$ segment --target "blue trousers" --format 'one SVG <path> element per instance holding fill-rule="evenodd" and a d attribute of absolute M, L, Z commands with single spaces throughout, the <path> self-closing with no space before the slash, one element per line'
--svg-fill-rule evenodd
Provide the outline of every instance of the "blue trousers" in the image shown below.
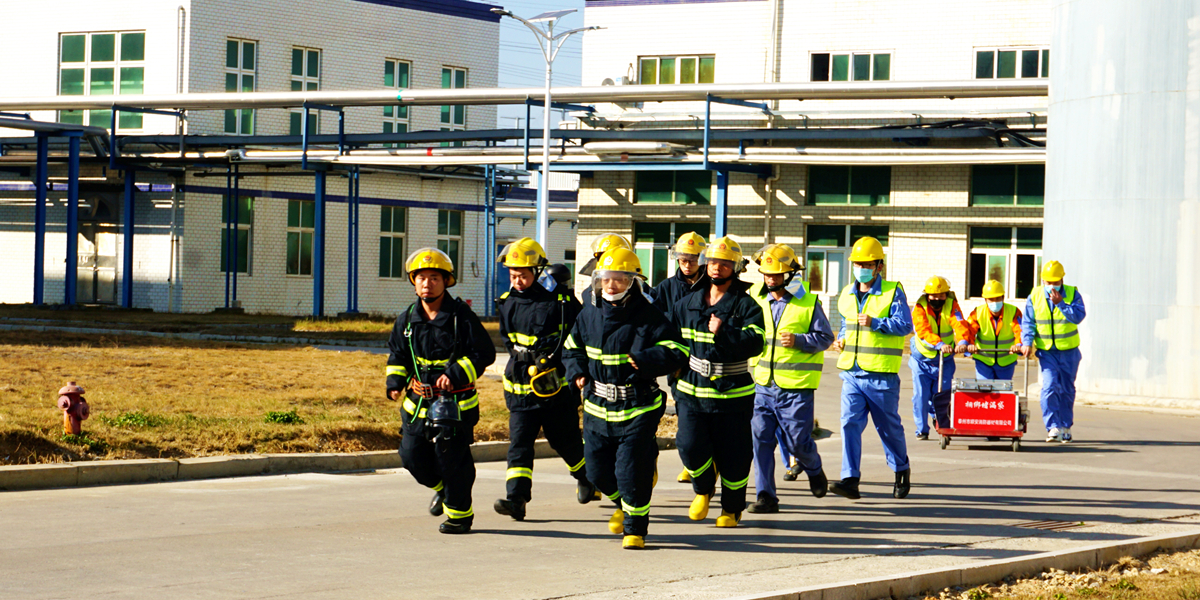
<path fill-rule="evenodd" d="M 1007 366 L 990 366 L 982 363 L 976 360 L 975 365 L 977 379 L 1008 380 L 1012 380 L 1017 364 L 1017 362 Z"/>
<path fill-rule="evenodd" d="M 917 434 L 928 434 L 930 429 L 929 418 L 935 416 L 933 401 L 933 396 L 938 392 L 937 381 L 938 366 L 937 358 L 927 359 L 917 352 L 910 355 L 909 365 L 912 373 L 914 393 L 912 401 L 913 405 L 913 417 Z M 954 359 L 952 355 L 943 357 L 942 378 L 942 390 L 949 389 L 956 370 Z"/>
<path fill-rule="evenodd" d="M 790 447 L 787 441 L 787 434 L 782 426 L 776 428 L 775 433 L 775 437 L 777 441 L 781 460 L 785 466 L 790 466 L 790 460 L 791 452 Z"/>
<path fill-rule="evenodd" d="M 840 375 L 843 382 L 841 397 L 842 461 L 841 478 L 860 477 L 862 444 L 861 440 L 869 415 L 883 444 L 888 465 L 895 473 L 909 469 L 909 462 L 902 423 L 898 411 L 900 380 L 897 374 L 856 371 L 842 371 Z"/>
<path fill-rule="evenodd" d="M 751 423 L 754 440 L 754 461 L 757 493 L 777 497 L 774 475 L 775 465 L 774 453 L 777 442 L 785 445 L 809 476 L 822 472 L 822 462 L 812 435 L 814 412 L 814 390 L 784 390 L 774 385 L 767 387 L 756 385 L 754 410 Z M 776 435 L 782 431 L 784 439 L 777 440 Z"/>
<path fill-rule="evenodd" d="M 1037 350 L 1042 384 L 1040 403 L 1045 427 L 1048 431 L 1053 428 L 1070 428 L 1073 424 L 1073 410 L 1076 393 L 1075 382 L 1081 358 L 1081 351 L 1077 348 L 1070 350 Z"/>

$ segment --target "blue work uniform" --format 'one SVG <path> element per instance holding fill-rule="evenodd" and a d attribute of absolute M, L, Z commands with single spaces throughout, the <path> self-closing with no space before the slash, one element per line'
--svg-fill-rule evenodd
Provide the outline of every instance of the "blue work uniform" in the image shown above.
<path fill-rule="evenodd" d="M 866 426 L 869 413 L 884 447 L 887 463 L 895 473 L 909 469 L 909 462 L 903 428 L 899 412 L 900 380 L 898 374 L 863 371 L 856 362 L 851 368 L 839 373 L 843 383 L 841 398 L 842 458 L 841 478 L 861 477 L 860 467 L 862 446 L 861 437 Z M 888 317 L 872 319 L 870 327 L 872 331 L 889 335 L 906 336 L 914 331 L 906 296 L 901 286 L 897 286 Z M 881 295 L 881 277 L 877 276 L 868 292 L 861 292 L 855 283 L 854 290 L 859 310 L 864 308 L 868 295 Z M 846 326 L 844 318 L 838 336 L 839 340 L 845 340 Z"/>
<path fill-rule="evenodd" d="M 1068 350 L 1035 350 L 1039 361 L 1041 388 L 1040 403 L 1044 424 L 1047 430 L 1069 428 L 1073 425 L 1073 410 L 1076 393 L 1075 382 L 1081 358 L 1079 347 Z M 1050 302 L 1048 293 L 1042 285 L 1032 293 L 1044 293 L 1052 309 L 1057 307 L 1069 322 L 1077 325 L 1085 319 L 1086 311 L 1082 295 L 1077 288 L 1070 304 L 1064 299 L 1057 306 Z M 1028 298 L 1022 316 L 1022 345 L 1033 346 L 1037 330 L 1033 301 Z"/>

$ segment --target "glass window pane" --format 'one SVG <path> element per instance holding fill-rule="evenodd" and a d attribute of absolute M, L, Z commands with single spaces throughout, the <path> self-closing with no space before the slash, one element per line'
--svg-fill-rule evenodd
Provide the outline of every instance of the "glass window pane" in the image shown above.
<path fill-rule="evenodd" d="M 84 92 L 84 69 L 62 69 L 60 75 L 60 95 L 82 95 Z"/>
<path fill-rule="evenodd" d="M 313 234 L 309 232 L 302 232 L 300 235 L 300 275 L 312 275 L 312 252 Z"/>
<path fill-rule="evenodd" d="M 391 231 L 392 215 L 391 216 L 392 208 L 384 206 L 380 210 L 380 232 L 386 233 Z"/>
<path fill-rule="evenodd" d="M 121 49 L 120 56 L 122 61 L 139 61 L 144 60 L 145 54 L 145 32 L 136 32 L 134 33 L 125 33 L 121 34 Z"/>
<path fill-rule="evenodd" d="M 466 81 L 466 77 L 467 73 L 465 70 L 455 70 L 455 89 L 463 89 L 467 87 Z"/>
<path fill-rule="evenodd" d="M 253 75 L 243 75 L 241 79 L 242 83 L 241 90 L 243 92 L 250 92 L 254 91 L 254 81 L 255 79 Z"/>
<path fill-rule="evenodd" d="M 634 224 L 633 240 L 635 244 L 640 243 L 663 244 L 667 244 L 671 243 L 671 223 L 663 223 L 639 222 Z"/>
<path fill-rule="evenodd" d="M 76 35 L 63 35 L 61 39 L 62 41 L 62 62 L 84 62 L 85 58 L 86 36 L 82 34 Z"/>
<path fill-rule="evenodd" d="M 1049 67 L 1050 61 L 1049 54 L 1050 50 L 1046 49 L 1041 51 L 1041 77 L 1049 77 Z"/>
<path fill-rule="evenodd" d="M 247 135 L 253 134 L 254 117 L 254 113 L 253 109 L 241 109 L 241 127 L 240 134 Z"/>
<path fill-rule="evenodd" d="M 707 239 L 710 237 L 710 223 L 675 223 L 675 239 L 689 232 L 693 232 Z M 574 252 L 572 249 L 568 258 L 574 259 Z M 675 241 L 668 239 L 669 244 Z"/>
<path fill-rule="evenodd" d="M 1016 248 L 1027 250 L 1041 250 L 1043 241 L 1043 232 L 1042 228 L 1017 228 L 1016 237 Z"/>
<path fill-rule="evenodd" d="M 255 58 L 256 44 L 252 42 L 242 42 L 242 60 L 241 69 L 252 71 L 255 69 Z"/>
<path fill-rule="evenodd" d="M 821 252 L 808 252 L 805 262 L 806 271 L 805 272 L 808 290 L 812 292 L 820 292 L 824 291 L 824 263 L 825 253 Z"/>
<path fill-rule="evenodd" d="M 93 34 L 91 37 L 91 61 L 96 62 L 110 62 L 115 60 L 115 34 Z"/>
<path fill-rule="evenodd" d="M 679 83 L 684 84 L 688 84 L 695 83 L 696 73 L 696 58 L 682 58 L 680 61 L 680 68 Z"/>
<path fill-rule="evenodd" d="M 1016 51 L 998 51 L 998 78 L 1014 78 L 1016 74 Z"/>
<path fill-rule="evenodd" d="M 833 67 L 832 72 L 832 81 L 849 81 L 850 59 L 850 55 L 834 55 L 832 58 Z"/>
<path fill-rule="evenodd" d="M 453 107 L 454 119 L 454 125 L 465 125 L 465 106 L 461 105 L 456 105 Z"/>
<path fill-rule="evenodd" d="M 451 86 L 451 82 L 452 74 L 451 70 L 447 68 L 442 68 L 441 85 L 442 89 L 449 89 Z"/>
<path fill-rule="evenodd" d="M 1021 78 L 1033 78 L 1038 77 L 1039 73 L 1038 66 L 1039 54 L 1039 50 L 1025 50 L 1021 52 Z"/>
<path fill-rule="evenodd" d="M 846 245 L 845 240 L 846 230 L 845 226 L 839 225 L 809 225 L 807 229 L 806 246 L 818 246 L 841 247 Z"/>
<path fill-rule="evenodd" d="M 1017 205 L 1044 205 L 1044 197 L 1045 165 L 1019 165 L 1016 167 L 1017 179 L 1016 194 L 1017 192 Z"/>
<path fill-rule="evenodd" d="M 89 124 L 107 128 L 111 127 L 112 111 L 110 110 L 89 110 Z"/>
<path fill-rule="evenodd" d="M 114 85 L 115 69 L 111 68 L 91 68 L 89 91 L 89 95 L 108 95 L 114 93 Z"/>
<path fill-rule="evenodd" d="M 867 236 L 876 238 L 880 243 L 884 247 L 888 246 L 889 230 L 889 226 L 868 226 L 864 225 L 860 226 L 850 226 L 850 236 L 849 241 L 851 246 L 859 239 Z"/>
<path fill-rule="evenodd" d="M 238 89 L 238 75 L 234 73 L 225 73 L 225 92 L 236 92 Z"/>
<path fill-rule="evenodd" d="M 405 255 L 404 238 L 394 237 L 391 240 L 391 258 L 392 268 L 390 277 L 404 277 L 404 265 Z"/>
<path fill-rule="evenodd" d="M 826 53 L 821 53 L 817 54 L 813 54 L 811 58 L 811 72 L 810 81 L 829 81 L 830 73 L 830 55 Z"/>
<path fill-rule="evenodd" d="M 450 211 L 449 231 L 449 235 L 457 236 L 462 234 L 462 219 L 463 213 L 460 211 Z"/>
<path fill-rule="evenodd" d="M 240 197 L 238 205 L 238 222 L 243 225 L 249 225 L 253 223 L 254 197 Z"/>
<path fill-rule="evenodd" d="M 409 64 L 404 62 L 397 62 L 397 86 L 402 89 L 409 88 Z"/>
<path fill-rule="evenodd" d="M 226 109 L 224 116 L 224 131 L 227 133 L 237 133 L 237 111 L 232 109 Z"/>
<path fill-rule="evenodd" d="M 293 112 L 289 114 L 289 135 L 301 135 L 301 114 L 298 112 Z"/>
<path fill-rule="evenodd" d="M 1006 276 L 1008 255 L 989 255 L 987 258 L 987 280 L 995 280 L 1003 283 L 1007 281 Z"/>
<path fill-rule="evenodd" d="M 144 67 L 122 67 L 120 70 L 120 94 L 142 94 L 144 90 Z"/>
<path fill-rule="evenodd" d="M 976 79 L 988 79 L 993 78 L 994 68 L 994 63 L 995 51 L 980 51 L 976 52 Z"/>
<path fill-rule="evenodd" d="M 659 78 L 658 83 L 663 84 L 675 84 L 676 80 L 675 65 L 677 61 L 673 58 L 661 58 L 659 66 Z"/>
<path fill-rule="evenodd" d="M 292 48 L 291 73 L 294 76 L 303 76 L 303 58 L 304 52 L 302 49 Z"/>
<path fill-rule="evenodd" d="M 449 124 L 451 120 L 451 107 L 448 105 L 444 105 L 441 107 L 440 118 L 440 122 L 444 124 Z"/>
<path fill-rule="evenodd" d="M 825 166 L 815 165 L 809 167 L 809 182 L 810 204 L 847 204 L 849 191 L 850 166 Z"/>
<path fill-rule="evenodd" d="M 384 86 L 387 87 L 395 87 L 395 61 L 385 61 Z"/>
<path fill-rule="evenodd" d="M 864 81 L 870 79 L 871 56 L 866 54 L 859 55 L 854 55 L 853 59 L 854 67 L 854 81 Z"/>
<path fill-rule="evenodd" d="M 391 277 L 391 238 L 386 236 L 379 237 L 379 266 L 378 275 L 381 277 Z"/>
<path fill-rule="evenodd" d="M 652 84 L 657 83 L 657 58 L 642 58 L 640 61 L 640 76 L 639 83 L 646 84 Z"/>
<path fill-rule="evenodd" d="M 877 54 L 873 56 L 873 67 L 872 80 L 890 80 L 890 54 Z"/>
<path fill-rule="evenodd" d="M 974 165 L 972 169 L 972 205 L 1010 205 L 1014 203 L 1013 197 L 1015 188 L 1014 180 L 1016 171 L 1014 165 Z"/>
<path fill-rule="evenodd" d="M 383 125 L 383 133 L 392 133 L 393 131 L 393 124 L 390 122 L 384 122 Z"/>
<path fill-rule="evenodd" d="M 970 227 L 970 247 L 974 249 L 989 248 L 1008 249 L 1012 247 L 1012 229 L 1008 227 Z"/>
<path fill-rule="evenodd" d="M 891 166 L 855 166 L 850 169 L 850 204 L 885 205 L 889 203 L 891 176 Z"/>
<path fill-rule="evenodd" d="M 227 40 L 226 47 L 226 68 L 238 68 L 239 43 L 235 40 Z"/>
<path fill-rule="evenodd" d="M 83 111 L 60 111 L 59 114 L 58 120 L 65 123 L 76 124 L 83 124 Z"/>
<path fill-rule="evenodd" d="M 675 175 L 675 201 L 691 204 L 710 204 L 713 175 L 710 171 L 677 171 Z"/>
<path fill-rule="evenodd" d="M 392 231 L 396 233 L 406 233 L 406 208 L 402 207 L 394 207 L 392 213 Z"/>
<path fill-rule="evenodd" d="M 442 210 L 438 210 L 438 235 L 447 235 L 449 224 L 449 218 L 448 211 Z"/>
<path fill-rule="evenodd" d="M 315 202 L 305 201 L 301 201 L 301 228 L 312 228 L 315 224 Z"/>
<path fill-rule="evenodd" d="M 715 83 L 715 57 L 701 57 L 699 60 L 699 68 L 698 83 Z"/>
<path fill-rule="evenodd" d="M 287 232 L 287 274 L 292 275 L 299 274 L 299 265 L 300 235 L 298 232 Z"/>
<path fill-rule="evenodd" d="M 309 50 L 307 53 L 307 68 L 306 77 L 315 78 L 319 77 L 320 54 L 319 51 L 313 50 Z"/>
<path fill-rule="evenodd" d="M 640 171 L 635 173 L 635 194 L 634 199 L 635 203 L 669 203 L 674 201 L 674 173 L 670 171 Z"/>
<path fill-rule="evenodd" d="M 300 221 L 300 210 L 299 201 L 292 200 L 288 202 L 287 215 L 287 226 L 291 228 L 299 227 Z"/>
<path fill-rule="evenodd" d="M 143 122 L 143 115 L 139 113 L 120 112 L 118 119 L 118 127 L 122 129 L 141 129 Z"/>
<path fill-rule="evenodd" d="M 308 82 L 306 85 L 306 91 L 314 91 L 318 90 L 319 84 L 316 82 Z"/>
<path fill-rule="evenodd" d="M 1012 298 L 1024 298 L 1028 296 L 1038 282 L 1036 276 L 1040 269 L 1040 257 L 1028 254 L 1015 256 L 1016 268 L 1015 294 L 1009 296 Z"/>
<path fill-rule="evenodd" d="M 303 82 L 294 80 L 291 83 L 291 91 L 303 91 Z"/>
<path fill-rule="evenodd" d="M 250 248 L 249 242 L 250 232 L 248 229 L 239 229 L 237 237 L 238 243 L 237 253 L 238 251 L 237 272 L 242 273 L 248 273 Z"/>

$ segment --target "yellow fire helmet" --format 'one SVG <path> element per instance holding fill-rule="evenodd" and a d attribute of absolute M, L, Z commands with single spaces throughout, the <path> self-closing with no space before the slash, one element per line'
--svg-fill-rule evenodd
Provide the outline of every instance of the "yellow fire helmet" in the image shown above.
<path fill-rule="evenodd" d="M 415 285 L 415 275 L 417 271 L 428 269 L 435 269 L 443 272 L 446 278 L 446 288 L 453 287 L 456 282 L 453 262 L 447 254 L 436 248 L 426 247 L 417 250 L 410 255 L 405 262 L 405 266 L 410 282 Z"/>
<path fill-rule="evenodd" d="M 929 278 L 926 282 L 924 288 L 924 293 L 929 294 L 935 294 L 948 293 L 950 290 L 950 285 L 948 279 L 936 275 Z"/>
<path fill-rule="evenodd" d="M 598 259 L 595 272 L 599 273 L 604 271 L 629 273 L 638 277 L 645 278 L 638 256 L 632 250 L 625 248 L 617 247 L 604 252 Z"/>
<path fill-rule="evenodd" d="M 623 248 L 628 250 L 632 250 L 632 246 L 626 238 L 620 235 L 613 233 L 607 233 L 600 236 L 593 241 L 591 245 L 593 256 L 598 258 L 607 251 L 614 248 Z"/>
<path fill-rule="evenodd" d="M 1059 281 L 1063 279 L 1065 275 L 1065 271 L 1061 263 L 1055 260 L 1045 263 L 1041 272 L 1042 279 L 1045 281 Z"/>
<path fill-rule="evenodd" d="M 739 243 L 728 236 L 724 236 L 715 240 L 707 246 L 704 252 L 703 257 L 708 260 L 726 260 L 734 263 L 734 273 L 741 272 L 743 254 Z"/>
<path fill-rule="evenodd" d="M 695 232 L 689 232 L 680 236 L 672 250 L 673 258 L 677 258 L 681 255 L 687 255 L 698 256 L 706 249 L 706 242 L 704 238 Z"/>
<path fill-rule="evenodd" d="M 879 241 L 875 238 L 867 236 L 859 239 L 854 243 L 850 257 L 850 261 L 855 262 L 869 262 L 885 259 L 883 248 Z"/>
<path fill-rule="evenodd" d="M 802 270 L 802 265 L 793 249 L 785 244 L 769 244 L 753 254 L 752 258 L 757 265 L 760 273 L 765 274 L 784 274 Z"/>
<path fill-rule="evenodd" d="M 1003 285 L 997 280 L 992 279 L 986 282 L 982 291 L 982 297 L 985 299 L 1001 298 L 1005 296 L 1005 291 Z"/>
<path fill-rule="evenodd" d="M 505 246 L 496 260 L 507 268 L 537 268 L 547 266 L 549 262 L 543 247 L 532 238 L 524 237 Z"/>

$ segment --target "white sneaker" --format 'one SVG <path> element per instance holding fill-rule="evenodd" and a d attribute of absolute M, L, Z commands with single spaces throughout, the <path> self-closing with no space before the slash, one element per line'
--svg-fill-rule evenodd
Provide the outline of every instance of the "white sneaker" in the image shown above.
<path fill-rule="evenodd" d="M 1071 433 L 1070 428 L 1064 428 L 1061 432 L 1061 443 L 1066 443 L 1070 442 L 1073 438 Z"/>
<path fill-rule="evenodd" d="M 1052 427 L 1048 432 L 1046 442 L 1062 442 L 1062 430 L 1056 427 Z"/>

